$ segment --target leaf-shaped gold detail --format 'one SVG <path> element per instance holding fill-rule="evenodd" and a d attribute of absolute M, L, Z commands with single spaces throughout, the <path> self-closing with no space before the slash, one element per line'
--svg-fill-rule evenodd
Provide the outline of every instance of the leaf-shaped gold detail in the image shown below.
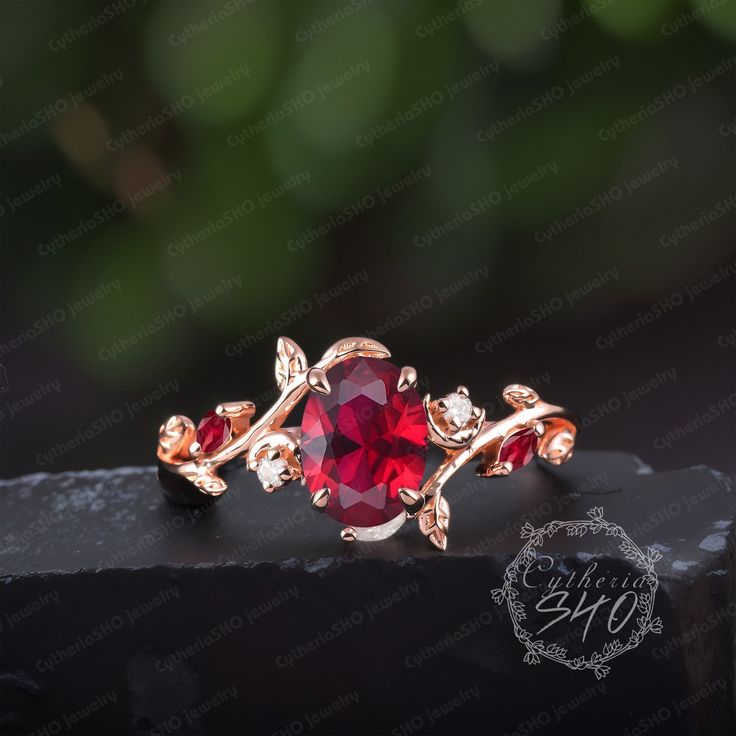
<path fill-rule="evenodd" d="M 308 366 L 307 360 L 305 355 L 301 348 L 292 340 L 286 337 L 279 337 L 277 343 L 277 348 L 275 366 L 275 375 L 278 388 L 283 391 L 286 386 L 290 383 L 297 374 L 306 370 Z"/>
<path fill-rule="evenodd" d="M 197 488 L 203 491 L 209 495 L 217 496 L 223 494 L 227 489 L 227 485 L 224 480 L 213 474 L 206 473 L 198 476 L 193 480 L 193 485 Z"/>
<path fill-rule="evenodd" d="M 419 526 L 421 531 L 424 535 L 429 537 L 431 543 L 441 550 L 445 550 L 447 546 L 447 533 L 449 528 L 450 516 L 450 509 L 449 504 L 445 498 L 441 496 L 437 504 L 436 497 L 432 498 L 427 504 L 419 516 Z"/>

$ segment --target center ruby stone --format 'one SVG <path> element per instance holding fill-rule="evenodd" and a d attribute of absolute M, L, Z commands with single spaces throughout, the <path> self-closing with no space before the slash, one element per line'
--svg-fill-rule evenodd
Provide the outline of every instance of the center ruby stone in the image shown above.
<path fill-rule="evenodd" d="M 399 368 L 381 359 L 357 357 L 339 363 L 326 372 L 332 390 L 326 395 L 312 393 L 306 404 L 302 422 L 301 453 L 302 467 L 307 486 L 312 493 L 324 488 L 330 489 L 330 499 L 325 512 L 343 524 L 357 527 L 370 527 L 384 524 L 404 512 L 398 493 L 401 487 L 417 490 L 421 482 L 426 463 L 427 427 L 421 399 L 414 388 L 398 392 Z"/>

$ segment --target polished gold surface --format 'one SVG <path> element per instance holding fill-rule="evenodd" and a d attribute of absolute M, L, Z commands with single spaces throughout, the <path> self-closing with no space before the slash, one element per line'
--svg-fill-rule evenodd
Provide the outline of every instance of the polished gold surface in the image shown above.
<path fill-rule="evenodd" d="M 410 388 L 415 388 L 418 379 L 416 370 L 410 366 L 404 366 L 401 370 L 397 387 L 400 392 Z"/>
<path fill-rule="evenodd" d="M 418 491 L 407 488 L 399 488 L 399 497 L 404 507 L 406 513 L 409 518 L 412 518 L 421 511 L 424 506 L 426 500 L 423 494 Z"/>
<path fill-rule="evenodd" d="M 321 512 L 325 510 L 329 502 L 330 492 L 328 488 L 324 488 L 312 494 L 310 500 L 312 507 L 316 510 Z"/>
<path fill-rule="evenodd" d="M 310 389 L 320 394 L 326 395 L 330 393 L 331 388 L 325 372 L 323 369 L 314 367 L 307 372 L 307 383 Z"/>

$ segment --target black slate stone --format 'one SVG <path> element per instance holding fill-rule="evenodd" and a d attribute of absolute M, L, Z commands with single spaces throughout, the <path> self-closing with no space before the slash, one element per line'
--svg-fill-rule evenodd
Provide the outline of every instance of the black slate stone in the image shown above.
<path fill-rule="evenodd" d="M 296 483 L 270 496 L 261 490 L 254 475 L 237 468 L 227 477 L 232 487 L 221 500 L 192 508 L 169 503 L 162 496 L 155 468 L 126 468 L 52 475 L 38 474 L 0 483 L 0 582 L 2 589 L 0 649 L 1 725 L 3 733 L 169 734 L 300 733 L 364 734 L 609 733 L 734 733 L 735 578 L 734 495 L 727 478 L 705 467 L 656 474 L 631 455 L 580 451 L 566 467 L 530 466 L 506 479 L 480 479 L 464 468 L 446 490 L 453 511 L 449 547 L 444 553 L 433 549 L 411 521 L 386 542 L 347 545 L 339 540 L 339 524 L 310 510 L 305 489 Z M 661 550 L 655 608 L 664 629 L 619 658 L 604 681 L 545 660 L 534 666 L 526 665 L 506 608 L 493 604 L 490 591 L 501 585 L 505 568 L 521 548 L 521 524 L 584 518 L 591 507 L 599 507 L 638 544 Z M 583 559 L 580 539 L 558 536 L 553 549 L 556 565 L 574 567 Z M 601 546 L 600 559 L 624 573 L 632 566 L 615 547 Z"/>

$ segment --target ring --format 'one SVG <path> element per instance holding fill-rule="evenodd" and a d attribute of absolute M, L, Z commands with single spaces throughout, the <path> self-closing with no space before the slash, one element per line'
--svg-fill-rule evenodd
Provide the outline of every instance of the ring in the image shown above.
<path fill-rule="evenodd" d="M 500 421 L 486 421 L 485 409 L 474 406 L 464 385 L 439 399 L 418 395 L 416 370 L 409 366 L 400 368 L 388 361 L 391 352 L 379 342 L 363 337 L 346 338 L 332 345 L 312 367 L 301 348 L 288 337 L 278 338 L 275 371 L 280 396 L 267 412 L 252 422 L 257 407 L 250 401 L 224 402 L 203 416 L 197 427 L 187 416 L 173 415 L 160 427 L 158 443 L 159 474 L 166 497 L 178 502 L 203 503 L 223 495 L 228 485 L 218 473 L 223 466 L 241 457 L 249 470 L 256 473 L 266 492 L 273 492 L 298 479 L 308 488 L 312 507 L 341 523 L 343 541 L 377 541 L 393 535 L 407 519 L 416 518 L 421 531 L 435 547 L 445 550 L 451 510 L 442 489 L 459 467 L 479 457 L 478 476 L 505 476 L 527 464 L 535 455 L 556 466 L 572 457 L 578 425 L 570 411 L 544 402 L 533 388 L 514 383 L 503 390 L 503 399 L 514 411 Z M 445 458 L 423 484 L 429 442 L 445 451 Z M 291 411 L 308 395 L 300 427 L 283 427 Z"/>

